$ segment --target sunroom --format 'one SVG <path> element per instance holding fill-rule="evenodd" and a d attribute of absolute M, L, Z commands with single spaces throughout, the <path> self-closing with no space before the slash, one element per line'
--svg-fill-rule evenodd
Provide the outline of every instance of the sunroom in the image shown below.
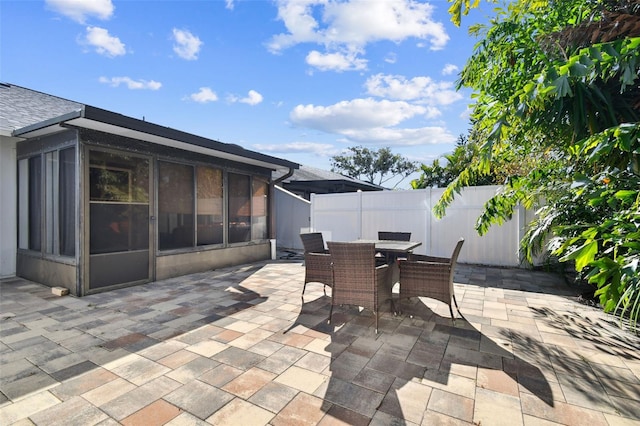
<path fill-rule="evenodd" d="M 223 267 L 270 258 L 274 235 L 272 171 L 288 174 L 298 167 L 296 163 L 197 136 L 93 107 L 84 104 L 81 109 L 56 118 L 15 130 L 12 136 L 24 139 L 16 144 L 18 187 L 18 209 L 16 275 L 54 287 L 64 287 L 77 296 Z"/>

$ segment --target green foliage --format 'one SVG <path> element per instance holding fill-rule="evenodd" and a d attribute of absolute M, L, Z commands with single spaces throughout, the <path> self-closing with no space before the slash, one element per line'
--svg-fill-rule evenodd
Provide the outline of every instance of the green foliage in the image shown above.
<path fill-rule="evenodd" d="M 410 161 L 397 154 L 393 154 L 389 147 L 382 148 L 378 150 L 372 150 L 360 146 L 347 148 L 350 154 L 333 156 L 331 160 L 332 171 L 336 172 L 340 172 L 350 177 L 363 180 L 372 184 L 381 185 L 398 176 L 403 177 L 393 186 L 395 187 L 404 179 L 416 171 L 419 166 L 415 163 Z"/>
<path fill-rule="evenodd" d="M 629 320 L 631 328 L 636 328 L 640 312 L 640 107 L 640 37 L 607 32 L 605 28 L 634 28 L 624 23 L 624 16 L 637 23 L 640 9 L 625 0 L 614 2 L 595 0 L 519 0 L 497 10 L 489 26 L 471 28 L 481 38 L 461 74 L 459 86 L 474 89 L 473 134 L 483 142 L 477 156 L 448 186 L 434 210 L 441 217 L 457 193 L 480 176 L 487 176 L 502 164 L 527 159 L 527 166 L 511 171 L 501 192 L 487 202 L 475 228 L 483 235 L 490 226 L 509 219 L 518 205 L 536 209 L 537 215 L 521 242 L 522 256 L 530 261 L 540 252 L 550 253 L 565 261 L 574 261 L 578 271 L 595 286 L 603 308 Z M 451 19 L 458 19 L 470 3 L 454 2 L 456 6 Z M 615 12 L 615 26 L 605 20 Z"/>
<path fill-rule="evenodd" d="M 479 0 L 475 0 L 472 4 L 470 0 L 453 0 L 451 5 L 448 11 L 451 16 L 451 20 L 456 26 L 460 26 L 462 15 L 467 15 L 471 8 L 476 8 L 479 4 Z"/>
<path fill-rule="evenodd" d="M 529 152 L 525 155 L 521 155 L 518 151 L 512 149 L 501 153 L 499 157 L 494 157 L 493 163 L 485 162 L 489 167 L 487 173 L 471 168 L 474 163 L 484 161 L 482 147 L 478 142 L 473 140 L 473 136 L 460 135 L 454 151 L 450 154 L 444 154 L 445 165 L 441 167 L 439 159 L 434 160 L 431 165 L 421 165 L 421 176 L 411 182 L 412 189 L 420 189 L 432 187 L 444 187 L 459 179 L 464 179 L 464 186 L 501 185 L 517 176 L 525 174 L 535 163 L 536 156 Z"/>
<path fill-rule="evenodd" d="M 416 179 L 411 182 L 412 189 L 422 189 L 432 187 L 444 187 L 451 183 L 459 174 L 469 166 L 478 155 L 480 151 L 479 146 L 476 142 L 470 141 L 468 137 L 460 134 L 454 150 L 451 154 L 444 154 L 445 165 L 441 167 L 439 159 L 435 159 L 430 165 L 421 164 L 421 175 Z M 475 179 L 472 179 L 469 185 L 476 186 L 502 184 L 504 177 L 499 173 L 492 173 L 488 175 L 477 176 Z"/>

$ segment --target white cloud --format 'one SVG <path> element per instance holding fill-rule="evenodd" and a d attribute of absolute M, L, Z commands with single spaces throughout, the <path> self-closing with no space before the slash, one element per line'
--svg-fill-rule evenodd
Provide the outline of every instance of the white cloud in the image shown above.
<path fill-rule="evenodd" d="M 442 111 L 439 108 L 431 106 L 427 106 L 426 109 L 425 117 L 430 119 L 439 117 L 442 115 Z"/>
<path fill-rule="evenodd" d="M 457 101 L 463 98 L 462 94 L 456 91 L 452 82 L 441 81 L 439 82 L 434 81 L 429 77 L 415 77 L 409 80 L 405 76 L 377 74 L 368 78 L 364 85 L 368 94 L 375 96 L 408 101 L 414 101 L 430 105 L 448 105 Z"/>
<path fill-rule="evenodd" d="M 207 103 L 217 101 L 218 97 L 216 93 L 212 91 L 209 87 L 201 87 L 198 92 L 192 94 L 188 96 L 188 99 L 200 103 Z"/>
<path fill-rule="evenodd" d="M 442 74 L 445 75 L 450 75 L 456 73 L 459 69 L 459 67 L 453 64 L 446 64 L 442 71 Z"/>
<path fill-rule="evenodd" d="M 456 138 L 444 127 L 438 126 L 432 126 L 413 128 L 402 128 L 401 123 L 417 116 L 427 117 L 439 114 L 438 109 L 401 101 L 378 100 L 367 98 L 341 102 L 328 106 L 298 105 L 290 112 L 290 119 L 293 125 L 304 127 L 328 133 L 341 135 L 346 143 L 367 144 L 397 146 L 409 146 L 455 142 Z"/>
<path fill-rule="evenodd" d="M 48 7 L 57 12 L 79 23 L 84 24 L 88 17 L 95 17 L 102 20 L 107 20 L 113 15 L 114 7 L 111 0 L 45 0 Z"/>
<path fill-rule="evenodd" d="M 226 0 L 226 4 L 225 7 L 230 10 L 233 10 L 234 8 L 234 0 Z"/>
<path fill-rule="evenodd" d="M 443 24 L 432 19 L 434 9 L 430 4 L 411 0 L 368 1 L 364 0 L 341 1 L 335 0 L 278 0 L 278 17 L 285 25 L 287 32 L 275 35 L 266 46 L 275 53 L 300 43 L 315 43 L 323 45 L 329 50 L 334 50 L 339 47 L 354 49 L 362 48 L 370 43 L 382 40 L 401 42 L 409 38 L 415 38 L 429 41 L 432 50 L 442 49 L 449 39 Z"/>
<path fill-rule="evenodd" d="M 140 80 L 136 81 L 128 77 L 113 77 L 109 78 L 105 77 L 100 77 L 99 80 L 100 83 L 108 84 L 113 87 L 118 87 L 122 84 L 126 85 L 128 89 L 135 90 L 157 90 L 161 88 L 162 84 L 158 82 L 151 80 L 150 81 L 144 80 Z"/>
<path fill-rule="evenodd" d="M 290 114 L 291 121 L 296 125 L 322 130 L 326 132 L 343 134 L 347 131 L 355 129 L 364 129 L 374 127 L 383 127 L 395 125 L 403 121 L 425 112 L 424 107 L 400 101 L 393 102 L 385 100 L 379 101 L 370 98 L 366 99 L 356 99 L 349 101 L 343 101 L 327 107 L 310 105 L 297 105 Z"/>
<path fill-rule="evenodd" d="M 322 71 L 327 71 L 331 70 L 340 72 L 354 70 L 365 70 L 367 67 L 367 60 L 363 59 L 357 58 L 355 52 L 346 54 L 337 52 L 324 54 L 313 49 L 307 56 L 306 59 L 307 64 L 317 68 Z"/>
<path fill-rule="evenodd" d="M 246 97 L 238 99 L 234 97 L 234 102 L 239 102 L 245 104 L 252 105 L 257 105 L 262 102 L 263 98 L 262 95 L 254 90 L 249 90 L 249 92 Z"/>
<path fill-rule="evenodd" d="M 247 96 L 242 98 L 236 95 L 231 94 L 227 96 L 227 101 L 231 103 L 237 103 L 235 102 L 243 103 L 254 106 L 262 102 L 264 97 L 258 92 L 254 90 L 250 90 Z"/>
<path fill-rule="evenodd" d="M 441 154 L 437 154 L 421 153 L 415 154 L 417 153 L 412 152 L 405 157 L 411 161 L 415 161 L 421 164 L 431 164 L 435 159 L 439 158 L 443 155 Z"/>
<path fill-rule="evenodd" d="M 203 43 L 199 38 L 187 30 L 182 30 L 174 28 L 173 33 L 174 44 L 173 49 L 178 56 L 186 60 L 195 60 L 198 58 L 198 54 Z"/>
<path fill-rule="evenodd" d="M 247 97 L 240 99 L 239 102 L 248 104 L 253 106 L 258 104 L 262 102 L 263 100 L 263 96 L 258 92 L 254 90 L 250 90 Z"/>
<path fill-rule="evenodd" d="M 308 153 L 320 156 L 331 156 L 339 153 L 339 150 L 330 144 L 326 144 L 309 142 L 291 142 L 293 143 L 275 144 L 254 144 L 253 148 L 260 152 L 266 152 L 282 154 Z"/>
<path fill-rule="evenodd" d="M 446 128 L 438 126 L 429 126 L 431 127 L 411 128 L 374 128 L 359 130 L 353 130 L 343 133 L 351 142 L 366 144 L 372 144 L 398 146 L 410 146 L 451 143 L 456 141 L 456 137 L 449 132 Z"/>
<path fill-rule="evenodd" d="M 103 28 L 90 26 L 86 28 L 86 35 L 83 42 L 94 47 L 97 53 L 105 56 L 112 57 L 123 55 L 126 53 L 125 45 L 120 40 L 118 37 L 111 36 L 107 30 Z"/>
<path fill-rule="evenodd" d="M 388 63 L 393 64 L 397 62 L 397 56 L 394 52 L 390 52 L 385 56 L 384 61 Z"/>

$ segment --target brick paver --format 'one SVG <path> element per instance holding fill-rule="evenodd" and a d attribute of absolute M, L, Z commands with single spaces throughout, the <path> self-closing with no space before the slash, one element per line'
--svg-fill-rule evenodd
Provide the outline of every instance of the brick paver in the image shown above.
<path fill-rule="evenodd" d="M 620 328 L 617 322 L 597 309 L 576 303 L 576 294 L 556 275 L 538 271 L 457 265 L 455 291 L 462 314 L 453 325 L 446 305 L 432 299 L 416 299 L 403 302 L 403 315 L 381 314 L 379 335 L 373 333 L 373 314 L 348 306 L 335 306 L 332 324 L 327 323 L 330 298 L 323 295 L 322 286 L 308 286 L 303 305 L 300 296 L 305 268 L 300 262 L 272 261 L 210 271 L 80 298 L 53 296 L 49 288 L 17 277 L 0 281 L 0 424 L 73 424 L 174 425 L 240 424 L 273 425 L 434 425 L 640 425 L 640 342 L 638 337 Z"/>

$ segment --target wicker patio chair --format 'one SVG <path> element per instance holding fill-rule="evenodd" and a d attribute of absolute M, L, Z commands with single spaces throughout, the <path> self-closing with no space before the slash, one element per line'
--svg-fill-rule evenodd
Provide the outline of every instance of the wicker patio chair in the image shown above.
<path fill-rule="evenodd" d="M 393 311 L 392 291 L 388 277 L 389 271 L 389 265 L 375 266 L 375 243 L 328 242 L 329 250 L 332 262 L 333 277 L 334 277 L 330 312 L 328 321 L 330 324 L 334 305 L 356 305 L 373 311 L 375 316 L 375 332 L 378 333 L 379 308 L 385 301 L 390 301 Z"/>
<path fill-rule="evenodd" d="M 303 302 L 307 283 L 312 282 L 322 283 L 324 285 L 323 290 L 326 296 L 326 286 L 333 287 L 333 275 L 331 269 L 331 259 L 327 249 L 325 249 L 322 233 L 317 233 L 305 233 L 300 235 L 304 248 L 305 272 L 305 278 L 301 297 Z"/>
<path fill-rule="evenodd" d="M 411 232 L 397 232 L 383 231 L 379 231 L 378 234 L 378 239 L 381 240 L 385 240 L 406 241 L 410 241 L 411 236 Z"/>
<path fill-rule="evenodd" d="M 385 240 L 406 241 L 410 241 L 411 236 L 411 232 L 405 232 L 383 231 L 378 231 L 378 240 Z M 381 262 L 389 263 L 397 260 L 398 258 L 396 254 L 388 253 L 376 253 L 377 264 L 381 264 Z"/>
<path fill-rule="evenodd" d="M 328 253 L 328 251 L 325 247 L 323 236 L 321 232 L 315 232 L 311 233 L 305 233 L 299 234 L 303 244 L 305 253 L 307 252 L 318 253 Z"/>
<path fill-rule="evenodd" d="M 459 253 L 464 242 L 462 237 L 457 243 L 452 254 L 451 258 L 447 258 L 421 255 L 411 254 L 408 259 L 399 261 L 399 275 L 400 287 L 398 304 L 400 308 L 400 301 L 408 298 L 417 297 L 426 297 L 435 299 L 448 304 L 452 320 L 455 325 L 455 319 L 452 308 L 451 302 L 452 298 L 458 312 L 461 314 L 455 296 L 453 283 L 454 271 Z"/>

